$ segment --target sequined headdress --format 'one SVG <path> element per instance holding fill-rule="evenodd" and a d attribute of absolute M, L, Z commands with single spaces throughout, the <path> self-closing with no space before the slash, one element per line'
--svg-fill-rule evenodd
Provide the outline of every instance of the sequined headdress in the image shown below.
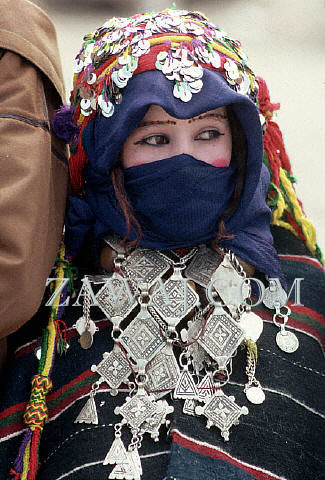
<path fill-rule="evenodd" d="M 158 13 L 135 15 L 129 18 L 114 18 L 108 21 L 93 33 L 85 36 L 83 45 L 74 62 L 74 87 L 71 97 L 71 102 L 75 108 L 73 121 L 83 129 L 98 114 L 109 117 L 114 115 L 115 108 L 123 99 L 123 90 L 134 75 L 150 70 L 159 70 L 174 84 L 173 95 L 183 102 L 189 102 L 194 95 L 202 90 L 203 68 L 210 68 L 222 74 L 231 88 L 256 101 L 257 97 L 258 87 L 254 74 L 248 66 L 246 57 L 242 50 L 239 42 L 233 40 L 219 27 L 213 26 L 201 13 L 178 10 L 167 10 Z M 71 156 L 71 179 L 74 189 L 80 190 L 82 182 L 80 173 L 86 160 L 81 141 L 82 133 L 79 139 L 78 152 Z"/>

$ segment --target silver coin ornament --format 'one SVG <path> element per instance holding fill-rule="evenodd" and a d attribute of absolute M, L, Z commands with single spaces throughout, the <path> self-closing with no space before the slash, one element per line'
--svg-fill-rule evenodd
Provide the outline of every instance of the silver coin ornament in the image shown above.
<path fill-rule="evenodd" d="M 281 330 L 277 333 L 276 338 L 276 342 L 278 346 L 283 352 L 288 353 L 292 353 L 294 352 L 298 349 L 299 345 L 299 341 L 295 334 L 294 333 L 287 330 Z"/>
<path fill-rule="evenodd" d="M 265 400 L 265 394 L 262 388 L 258 386 L 255 386 L 251 385 L 253 386 L 248 387 L 246 391 L 245 392 L 247 398 L 251 403 L 256 404 L 262 404 Z"/>
<path fill-rule="evenodd" d="M 270 287 L 266 288 L 263 298 L 263 303 L 266 307 L 270 309 L 274 309 L 277 305 L 280 308 L 286 305 L 287 300 L 287 296 L 286 293 L 281 286 L 277 285 L 277 286 L 272 288 L 272 290 Z"/>
<path fill-rule="evenodd" d="M 93 343 L 93 336 L 92 334 L 88 329 L 81 334 L 79 341 L 82 348 L 86 350 L 87 349 L 91 348 L 91 347 Z"/>
<path fill-rule="evenodd" d="M 259 316 L 252 312 L 244 312 L 241 317 L 239 323 L 240 327 L 245 331 L 245 337 L 251 340 L 256 343 L 260 336 L 263 330 L 263 320 Z"/>

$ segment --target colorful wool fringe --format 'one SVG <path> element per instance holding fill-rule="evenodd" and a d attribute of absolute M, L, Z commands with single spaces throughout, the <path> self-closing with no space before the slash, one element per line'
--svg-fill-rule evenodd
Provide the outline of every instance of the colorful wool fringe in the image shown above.
<path fill-rule="evenodd" d="M 33 377 L 31 395 L 24 414 L 24 421 L 28 428 L 23 439 L 12 469 L 10 471 L 11 478 L 22 480 L 35 480 L 39 464 L 38 456 L 40 439 L 43 428 L 48 416 L 48 412 L 46 402 L 46 396 L 52 388 L 52 383 L 50 377 L 55 357 L 56 352 L 63 349 L 65 340 L 60 328 L 62 324 L 62 320 L 58 319 L 63 315 L 63 309 L 60 305 L 64 300 L 67 294 L 68 288 L 62 291 L 60 296 L 56 299 L 52 308 L 48 325 L 43 334 L 40 359 L 37 374 Z M 61 285 L 59 280 L 65 277 L 65 273 L 69 273 L 68 260 L 65 256 L 65 246 L 62 244 L 56 270 L 57 286 Z"/>
<path fill-rule="evenodd" d="M 270 172 L 271 178 L 268 196 L 268 203 L 273 211 L 271 223 L 282 227 L 290 231 L 296 236 L 304 241 L 307 247 L 317 258 L 324 265 L 321 251 L 316 241 L 316 230 L 311 221 L 306 218 L 301 202 L 297 197 L 295 189 L 293 185 L 296 181 L 292 173 L 290 161 L 285 148 L 281 131 L 277 123 L 272 120 L 273 112 L 280 109 L 280 104 L 275 104 L 271 103 L 269 92 L 265 81 L 260 77 L 258 77 L 259 89 L 259 108 L 266 121 L 266 129 L 264 135 L 264 161 Z"/>

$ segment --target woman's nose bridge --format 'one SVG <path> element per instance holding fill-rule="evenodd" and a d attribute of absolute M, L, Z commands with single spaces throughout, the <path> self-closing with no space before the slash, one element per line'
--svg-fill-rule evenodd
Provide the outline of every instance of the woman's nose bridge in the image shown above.
<path fill-rule="evenodd" d="M 181 124 L 179 128 L 176 136 L 175 149 L 176 154 L 190 154 L 193 152 L 194 148 L 194 141 L 191 134 L 190 133 L 184 124 Z"/>

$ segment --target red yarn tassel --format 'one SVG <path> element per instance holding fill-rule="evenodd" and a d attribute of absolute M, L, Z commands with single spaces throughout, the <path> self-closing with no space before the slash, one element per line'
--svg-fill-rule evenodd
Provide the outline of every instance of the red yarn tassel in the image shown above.
<path fill-rule="evenodd" d="M 28 480 L 34 480 L 36 479 L 36 475 L 39 467 L 39 446 L 40 442 L 41 430 L 40 428 L 35 428 L 31 440 L 30 461 L 30 470 Z"/>
<path fill-rule="evenodd" d="M 72 187 L 74 191 L 79 192 L 83 189 L 84 183 L 82 176 L 83 170 L 85 165 L 88 161 L 88 158 L 82 144 L 82 135 L 85 128 L 88 124 L 95 116 L 95 112 L 85 119 L 82 126 L 78 139 L 78 148 L 76 153 L 71 155 L 69 159 L 69 165 L 70 179 Z"/>
<path fill-rule="evenodd" d="M 21 473 L 17 472 L 13 467 L 12 469 L 10 469 L 9 475 L 13 477 L 13 480 L 19 480 L 21 477 Z"/>
<path fill-rule="evenodd" d="M 70 156 L 69 161 L 69 165 L 70 179 L 73 190 L 77 192 L 81 191 L 83 187 L 83 183 L 82 174 L 84 166 L 88 160 L 86 153 L 82 145 L 82 136 L 81 131 L 79 135 L 78 145 L 78 149 L 76 153 Z"/>
<path fill-rule="evenodd" d="M 279 177 L 280 173 L 280 166 L 290 173 L 292 173 L 290 161 L 285 148 L 282 133 L 277 123 L 273 121 L 272 122 L 273 112 L 280 109 L 280 103 L 275 104 L 271 102 L 268 88 L 264 79 L 258 76 L 259 90 L 259 105 L 260 111 L 267 120 L 267 128 L 264 137 L 264 145 L 266 153 L 269 159 L 273 175 L 272 180 L 278 187 L 280 185 L 280 181 Z"/>

